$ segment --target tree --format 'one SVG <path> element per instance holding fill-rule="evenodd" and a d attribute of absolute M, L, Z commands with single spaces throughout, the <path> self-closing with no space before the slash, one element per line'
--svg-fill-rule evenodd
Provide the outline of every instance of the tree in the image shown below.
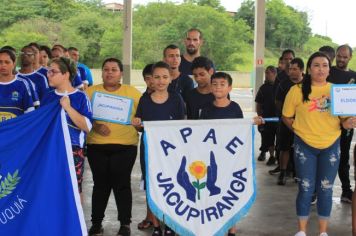
<path fill-rule="evenodd" d="M 286 48 L 302 48 L 303 46 L 308 40 L 311 34 L 311 28 L 309 27 L 308 16 L 306 12 L 298 11 L 291 7 L 286 5 L 282 0 L 269 0 L 266 4 L 266 46 L 272 48 L 277 48 L 281 49 Z M 254 27 L 254 2 L 250 0 L 245 0 L 242 4 L 236 15 L 236 19 L 242 19 L 246 21 L 249 26 Z"/>

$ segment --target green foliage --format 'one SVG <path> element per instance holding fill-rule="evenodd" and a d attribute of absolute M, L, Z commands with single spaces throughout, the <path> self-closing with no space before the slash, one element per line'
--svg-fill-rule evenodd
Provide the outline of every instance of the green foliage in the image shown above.
<path fill-rule="evenodd" d="M 172 2 L 157 2 L 144 5 L 135 5 L 133 13 L 133 68 L 142 69 L 147 63 L 151 63 L 162 59 L 163 49 L 169 44 L 175 44 L 181 48 L 181 54 L 185 49 L 183 42 L 186 30 L 195 27 L 201 29 L 203 33 L 204 41 L 201 54 L 212 59 L 217 69 L 222 70 L 252 71 L 253 66 L 253 43 L 254 9 L 255 0 L 245 0 L 242 4 L 235 17 L 231 17 L 220 4 L 220 0 L 185 0 L 183 4 L 176 4 Z M 81 61 L 92 67 L 99 67 L 104 59 L 108 57 L 115 57 L 122 58 L 123 21 L 121 12 L 110 12 L 104 9 L 101 0 L 3 0 L 0 10 L 0 46 L 11 45 L 18 49 L 33 41 L 50 46 L 56 43 L 60 43 L 67 47 L 72 46 L 77 47 L 81 54 Z M 288 6 L 281 0 L 267 0 L 266 5 L 266 37 L 265 64 L 276 65 L 281 52 L 284 48 L 291 48 L 295 50 L 297 55 L 305 59 L 322 45 L 335 45 L 330 38 L 318 35 L 311 36 L 307 13 L 296 10 Z"/>
<path fill-rule="evenodd" d="M 283 48 L 291 48 L 300 49 L 309 39 L 311 31 L 308 20 L 308 16 L 306 12 L 298 11 L 291 7 L 286 5 L 282 0 L 269 0 L 266 4 L 266 47 L 285 49 Z M 245 20 L 248 25 L 252 28 L 254 28 L 254 8 L 255 3 L 251 0 L 245 0 L 242 4 L 236 15 L 236 19 L 240 19 Z"/>
<path fill-rule="evenodd" d="M 153 60 L 162 59 L 162 53 L 165 46 L 172 43 L 180 46 L 181 50 L 185 50 L 183 44 L 184 33 L 189 29 L 194 27 L 202 30 L 204 39 L 204 44 L 202 50 L 202 54 L 212 59 L 218 69 L 231 70 L 235 68 L 236 61 L 238 60 L 236 56 L 229 56 L 234 52 L 241 52 L 248 42 L 252 40 L 252 34 L 251 30 L 244 21 L 234 21 L 227 13 L 218 11 L 208 6 L 200 6 L 190 3 L 181 4 L 177 6 L 172 3 L 151 3 L 146 6 L 139 6 L 135 12 L 134 17 L 134 42 L 133 55 L 136 65 L 147 64 Z M 144 36 L 139 37 L 139 35 L 144 34 Z"/>

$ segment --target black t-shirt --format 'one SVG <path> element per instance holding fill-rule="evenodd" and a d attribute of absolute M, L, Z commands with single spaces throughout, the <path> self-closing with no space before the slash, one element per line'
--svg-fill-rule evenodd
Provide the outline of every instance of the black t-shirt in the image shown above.
<path fill-rule="evenodd" d="M 151 95 L 146 95 L 141 97 L 139 102 L 135 116 L 141 118 L 142 121 L 147 121 L 170 120 L 179 120 L 184 119 L 185 112 L 184 107 L 184 103 L 180 95 L 176 93 L 169 93 L 168 100 L 161 104 L 156 103 L 152 100 Z"/>
<path fill-rule="evenodd" d="M 288 80 L 289 78 L 288 74 L 283 70 L 284 71 L 280 71 L 277 75 L 274 83 L 274 92 L 276 92 L 280 83 L 283 81 Z"/>
<path fill-rule="evenodd" d="M 276 92 L 275 99 L 278 101 L 282 102 L 282 104 L 283 104 L 287 94 L 289 91 L 291 87 L 295 85 L 296 84 L 289 79 L 282 81 L 279 85 Z"/>
<path fill-rule="evenodd" d="M 185 56 L 181 55 L 181 62 L 179 68 L 179 70 L 182 74 L 187 75 L 192 75 L 192 71 L 191 66 L 192 68 L 192 62 L 187 61 L 184 57 Z"/>
<path fill-rule="evenodd" d="M 171 80 L 173 81 L 169 84 L 168 89 L 169 92 L 174 92 L 178 93 L 182 96 L 184 101 L 186 101 L 186 97 L 188 92 L 194 88 L 194 84 L 192 79 L 187 75 L 181 73 L 179 77 L 177 79 Z"/>
<path fill-rule="evenodd" d="M 276 115 L 275 112 L 275 108 L 274 91 L 274 87 L 273 83 L 265 82 L 259 89 L 256 95 L 255 101 L 256 103 L 261 104 L 262 112 L 262 117 L 273 117 Z"/>
<path fill-rule="evenodd" d="M 192 90 L 187 94 L 186 102 L 187 114 L 187 118 L 190 119 L 199 119 L 200 114 L 203 107 L 204 107 L 208 104 L 214 101 L 214 95 L 211 93 L 206 94 L 202 94 L 198 92 L 197 88 L 196 88 Z"/>
<path fill-rule="evenodd" d="M 351 70 L 347 71 L 345 71 L 341 70 L 334 66 L 332 66 L 330 72 L 329 76 L 327 79 L 328 82 L 336 84 L 349 84 L 347 83 L 355 84 L 356 78 L 356 72 Z M 353 81 L 350 80 L 354 79 L 353 80 Z"/>
<path fill-rule="evenodd" d="M 204 107 L 201 112 L 200 119 L 226 119 L 243 118 L 243 113 L 240 107 L 236 102 L 232 101 L 231 101 L 229 105 L 225 107 L 217 107 L 211 102 Z"/>

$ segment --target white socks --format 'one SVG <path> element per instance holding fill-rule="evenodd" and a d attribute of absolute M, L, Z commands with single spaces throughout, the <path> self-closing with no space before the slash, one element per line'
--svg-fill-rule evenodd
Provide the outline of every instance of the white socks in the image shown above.
<path fill-rule="evenodd" d="M 306 233 L 304 231 L 300 231 L 296 233 L 295 236 L 306 236 Z M 325 235 L 320 235 L 323 236 Z"/>
<path fill-rule="evenodd" d="M 296 233 L 295 236 L 306 236 L 306 233 L 304 231 L 300 231 Z M 324 232 L 319 235 L 320 236 L 327 236 L 329 235 L 325 232 Z"/>

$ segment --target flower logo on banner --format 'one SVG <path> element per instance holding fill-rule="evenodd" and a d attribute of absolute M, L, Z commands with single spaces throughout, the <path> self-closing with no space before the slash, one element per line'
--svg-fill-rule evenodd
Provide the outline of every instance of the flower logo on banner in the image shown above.
<path fill-rule="evenodd" d="M 194 181 L 192 182 L 193 186 L 197 189 L 197 195 L 199 201 L 200 199 L 200 190 L 206 187 L 206 182 L 199 183 L 201 182 L 198 181 L 206 176 L 207 170 L 205 163 L 201 161 L 194 161 L 189 167 L 189 172 L 195 177 L 197 181 Z"/>
<path fill-rule="evenodd" d="M 210 197 L 221 193 L 221 189 L 215 185 L 217 178 L 217 166 L 214 154 L 211 150 L 210 155 L 210 164 L 207 168 L 205 163 L 201 161 L 196 161 L 192 163 L 189 167 L 189 171 L 191 175 L 195 177 L 197 181 L 190 182 L 189 176 L 186 170 L 186 158 L 187 157 L 183 156 L 180 167 L 177 174 L 177 181 L 180 186 L 185 190 L 187 198 L 192 202 L 196 202 L 196 194 L 199 201 L 200 199 L 200 190 L 206 187 L 210 193 Z M 207 175 L 206 182 L 200 183 L 200 180 L 206 176 Z"/>

